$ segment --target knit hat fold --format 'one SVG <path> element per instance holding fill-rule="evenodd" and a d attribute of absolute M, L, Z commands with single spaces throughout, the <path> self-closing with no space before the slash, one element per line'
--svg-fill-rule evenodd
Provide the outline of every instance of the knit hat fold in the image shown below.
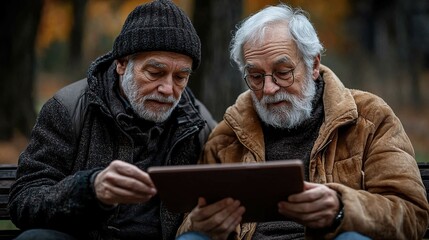
<path fill-rule="evenodd" d="M 201 45 L 200 40 L 190 20 L 182 10 L 169 0 L 157 0 L 150 3 L 138 6 L 128 16 L 119 35 L 117 37 L 114 42 L 112 53 L 116 59 L 122 57 L 140 52 L 151 51 L 169 51 L 187 55 L 193 59 L 193 69 L 198 68 L 201 60 Z"/>

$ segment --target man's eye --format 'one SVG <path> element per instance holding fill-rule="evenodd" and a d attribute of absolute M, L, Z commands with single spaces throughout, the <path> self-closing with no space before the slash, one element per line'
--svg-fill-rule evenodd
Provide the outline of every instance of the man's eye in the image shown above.
<path fill-rule="evenodd" d="M 162 73 L 163 72 L 157 71 L 148 71 L 150 75 L 156 76 L 160 76 Z"/>
<path fill-rule="evenodd" d="M 275 74 L 276 77 L 282 79 L 286 79 L 290 78 L 292 74 L 292 70 L 287 70 L 289 71 L 276 71 Z"/>
<path fill-rule="evenodd" d="M 158 71 L 146 71 L 146 74 L 145 74 L 149 80 L 155 80 L 161 77 L 163 73 L 164 72 Z"/>
<path fill-rule="evenodd" d="M 188 81 L 189 77 L 189 75 L 184 75 L 186 76 L 181 75 L 177 75 L 176 77 L 175 75 L 175 79 L 174 77 L 176 83 L 180 84 L 178 85 L 186 83 Z"/>
<path fill-rule="evenodd" d="M 249 74 L 250 77 L 254 80 L 259 80 L 263 78 L 263 75 L 261 74 Z"/>

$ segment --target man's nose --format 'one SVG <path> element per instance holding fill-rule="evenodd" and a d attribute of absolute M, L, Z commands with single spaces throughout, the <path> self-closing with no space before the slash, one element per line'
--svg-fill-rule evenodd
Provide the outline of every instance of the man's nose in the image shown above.
<path fill-rule="evenodd" d="M 264 88 L 263 90 L 264 94 L 271 95 L 275 94 L 280 88 L 275 82 L 273 75 L 265 75 L 265 80 L 264 78 L 265 83 L 264 84 Z"/>
<path fill-rule="evenodd" d="M 172 75 L 168 75 L 160 81 L 160 83 L 158 87 L 158 91 L 163 94 L 166 95 L 172 95 L 173 93 L 173 87 L 174 83 L 173 81 L 173 77 Z"/>

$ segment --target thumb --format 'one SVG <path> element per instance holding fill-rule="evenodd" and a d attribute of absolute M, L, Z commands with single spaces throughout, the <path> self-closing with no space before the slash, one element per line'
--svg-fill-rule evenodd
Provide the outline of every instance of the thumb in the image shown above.
<path fill-rule="evenodd" d="M 304 182 L 304 191 L 315 188 L 319 186 L 319 184 L 309 182 L 305 181 Z"/>
<path fill-rule="evenodd" d="M 207 203 L 205 199 L 206 198 L 200 197 L 198 198 L 198 202 L 197 206 L 200 207 L 205 207 L 203 206 L 207 205 Z"/>

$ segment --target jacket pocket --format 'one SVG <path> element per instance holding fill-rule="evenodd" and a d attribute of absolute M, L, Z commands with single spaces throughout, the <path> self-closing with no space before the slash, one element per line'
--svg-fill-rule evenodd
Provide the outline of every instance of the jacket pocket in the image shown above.
<path fill-rule="evenodd" d="M 333 177 L 334 182 L 343 184 L 354 189 L 364 189 L 364 173 L 362 169 L 362 162 L 360 158 L 356 157 L 352 157 L 347 159 L 342 160 L 334 162 Z"/>

